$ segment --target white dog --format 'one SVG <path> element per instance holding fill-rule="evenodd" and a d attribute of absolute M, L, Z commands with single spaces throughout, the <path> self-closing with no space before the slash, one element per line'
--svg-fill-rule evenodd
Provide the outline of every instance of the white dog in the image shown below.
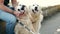
<path fill-rule="evenodd" d="M 15 29 L 15 34 L 34 34 L 35 31 L 32 24 L 31 20 L 29 18 L 29 13 L 27 7 L 24 5 L 18 5 L 16 9 L 16 11 L 19 11 L 23 13 L 19 15 L 21 16 L 19 17 L 18 18 L 19 22 L 16 24 Z"/>
<path fill-rule="evenodd" d="M 36 33 L 40 34 L 39 33 L 39 31 L 41 27 L 41 23 L 43 19 L 43 15 L 41 9 L 39 5 L 34 4 L 34 5 L 29 6 L 29 13 L 31 14 L 30 18 L 31 20 Z"/>

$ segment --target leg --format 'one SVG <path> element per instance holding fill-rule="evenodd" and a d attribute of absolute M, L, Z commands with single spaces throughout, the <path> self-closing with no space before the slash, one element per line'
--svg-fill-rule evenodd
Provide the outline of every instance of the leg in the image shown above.
<path fill-rule="evenodd" d="M 33 22 L 33 26 L 34 28 L 36 33 L 39 33 L 39 31 L 41 27 L 41 23 L 35 22 L 34 24 Z"/>
<path fill-rule="evenodd" d="M 39 31 L 41 27 L 41 23 L 43 20 L 43 15 L 40 15 L 39 21 L 38 19 L 37 22 L 33 23 L 33 26 L 36 32 L 39 33 Z"/>
<path fill-rule="evenodd" d="M 33 26 L 32 22 L 28 21 L 28 24 L 26 24 L 27 26 L 31 31 L 30 32 L 35 34 L 35 30 Z"/>
<path fill-rule="evenodd" d="M 13 34 L 14 33 L 14 29 L 13 29 L 16 22 L 16 17 L 13 15 L 9 13 L 5 12 L 2 10 L 0 10 L 0 19 L 4 20 L 5 22 L 6 20 L 6 34 Z"/>

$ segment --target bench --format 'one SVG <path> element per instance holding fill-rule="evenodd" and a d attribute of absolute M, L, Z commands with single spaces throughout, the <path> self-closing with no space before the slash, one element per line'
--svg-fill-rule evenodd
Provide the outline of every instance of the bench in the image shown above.
<path fill-rule="evenodd" d="M 0 19 L 0 34 L 5 34 L 6 33 L 5 28 L 6 24 L 5 21 L 4 21 Z"/>

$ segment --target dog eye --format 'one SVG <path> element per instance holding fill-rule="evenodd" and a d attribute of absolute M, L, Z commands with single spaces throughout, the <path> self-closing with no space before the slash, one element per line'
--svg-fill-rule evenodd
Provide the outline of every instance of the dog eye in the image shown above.
<path fill-rule="evenodd" d="M 20 11 L 20 9 L 17 10 Z"/>

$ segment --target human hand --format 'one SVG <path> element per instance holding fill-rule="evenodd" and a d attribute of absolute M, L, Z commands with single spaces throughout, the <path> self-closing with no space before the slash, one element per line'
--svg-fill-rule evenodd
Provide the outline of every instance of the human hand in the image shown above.
<path fill-rule="evenodd" d="M 13 13 L 16 17 L 20 17 L 19 16 L 21 12 L 17 11 L 14 11 Z"/>

